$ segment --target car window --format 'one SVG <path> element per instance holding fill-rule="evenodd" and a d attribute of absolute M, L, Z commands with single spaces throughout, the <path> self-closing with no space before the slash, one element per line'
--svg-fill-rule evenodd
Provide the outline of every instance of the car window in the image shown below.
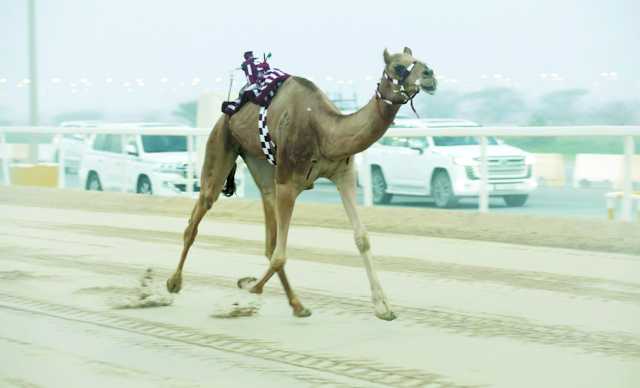
<path fill-rule="evenodd" d="M 177 135 L 173 136 L 157 135 L 144 135 L 142 138 L 142 145 L 144 152 L 149 153 L 174 152 L 187 152 L 187 137 Z"/>
<path fill-rule="evenodd" d="M 82 140 L 83 136 L 79 134 L 63 134 L 63 138 L 67 139 L 78 140 Z"/>
<path fill-rule="evenodd" d="M 428 147 L 428 142 L 426 137 L 411 137 L 409 138 L 408 139 L 408 146 L 411 148 L 415 148 L 424 149 Z"/>
<path fill-rule="evenodd" d="M 379 144 L 384 145 L 390 145 L 391 139 L 390 137 L 382 137 L 378 142 Z"/>
<path fill-rule="evenodd" d="M 391 137 L 390 140 L 390 146 L 401 147 L 408 147 L 408 139 L 405 137 Z"/>
<path fill-rule="evenodd" d="M 93 147 L 95 150 L 102 151 L 106 151 L 106 145 L 107 135 L 102 134 L 98 134 L 95 138 L 93 143 Z"/>
<path fill-rule="evenodd" d="M 472 136 L 441 136 L 432 138 L 436 146 L 456 146 L 475 145 L 479 145 L 480 141 L 478 137 Z M 489 145 L 496 145 L 498 144 L 497 140 L 493 137 L 488 137 L 487 141 Z"/>
<path fill-rule="evenodd" d="M 138 148 L 136 136 L 127 136 L 126 135 L 125 140 L 127 147 L 127 151 L 128 153 L 132 151 L 135 154 L 139 154 L 139 150 Z"/>
<path fill-rule="evenodd" d="M 109 152 L 118 153 L 122 153 L 122 139 L 121 135 L 107 135 L 107 143 L 106 150 Z"/>

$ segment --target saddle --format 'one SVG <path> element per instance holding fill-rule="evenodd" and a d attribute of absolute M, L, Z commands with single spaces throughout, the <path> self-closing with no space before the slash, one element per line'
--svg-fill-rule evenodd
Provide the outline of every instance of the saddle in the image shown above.
<path fill-rule="evenodd" d="M 290 75 L 276 68 L 271 68 L 267 62 L 266 55 L 261 62 L 254 57 L 252 50 L 244 53 L 245 59 L 241 67 L 247 78 L 247 83 L 241 90 L 237 99 L 232 101 L 225 101 L 222 105 L 222 112 L 230 116 L 239 111 L 242 106 L 248 102 L 252 102 L 263 107 L 268 107 L 270 103 L 276 94 L 278 89 L 282 84 Z"/>
<path fill-rule="evenodd" d="M 241 90 L 237 99 L 232 101 L 226 101 L 222 103 L 222 112 L 227 115 L 231 116 L 240 110 L 242 106 L 248 102 L 252 102 L 260 106 L 258 121 L 259 134 L 259 138 L 262 150 L 268 162 L 273 165 L 276 165 L 276 146 L 272 139 L 267 126 L 267 109 L 279 88 L 290 75 L 276 68 L 271 69 L 267 61 L 267 56 L 264 56 L 262 62 L 254 57 L 252 50 L 244 53 L 244 61 L 241 67 L 247 78 L 247 83 Z"/>

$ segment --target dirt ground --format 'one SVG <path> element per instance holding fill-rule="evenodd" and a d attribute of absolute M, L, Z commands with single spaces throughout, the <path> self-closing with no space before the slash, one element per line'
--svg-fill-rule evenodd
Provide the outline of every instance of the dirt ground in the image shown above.
<path fill-rule="evenodd" d="M 516 244 L 626 253 L 640 255 L 640 223 L 631 224 L 601 220 L 577 219 L 541 216 L 468 213 L 431 209 L 375 207 L 361 211 L 362 218 L 368 230 L 375 232 L 414 235 L 455 239 L 490 241 Z M 46 206 L 59 208 L 82 209 L 103 212 L 125 212 L 133 214 L 154 214 L 186 218 L 190 213 L 195 201 L 187 198 L 155 197 L 149 198 L 131 194 L 120 194 L 39 188 L 19 187 L 0 187 L 0 203 L 6 202 L 26 206 Z M 293 220 L 294 225 L 347 229 L 351 227 L 341 205 L 298 203 L 295 208 Z M 233 199 L 217 203 L 208 214 L 208 219 L 253 223 L 263 223 L 262 206 L 260 202 Z M 123 200 L 127 205 L 125 210 L 122 206 Z"/>
<path fill-rule="evenodd" d="M 163 285 L 177 263 L 184 226 L 193 201 L 108 193 L 1 187 L 0 192 L 0 387 L 198 387 L 203 386 L 316 387 L 640 387 L 640 229 L 635 225 L 591 221 L 389 208 L 362 209 L 383 287 L 399 319 L 389 322 L 378 320 L 372 313 L 368 282 L 342 209 L 338 206 L 300 204 L 294 216 L 287 269 L 294 288 L 313 315 L 307 319 L 293 318 L 276 277 L 259 297 L 236 288 L 237 278 L 261 275 L 266 268 L 261 204 L 236 200 L 220 201 L 205 219 L 187 265 L 181 294 L 169 295 Z"/>

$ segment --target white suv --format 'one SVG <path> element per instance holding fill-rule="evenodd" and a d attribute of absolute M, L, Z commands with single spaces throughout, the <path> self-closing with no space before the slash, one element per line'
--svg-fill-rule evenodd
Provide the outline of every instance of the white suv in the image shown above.
<path fill-rule="evenodd" d="M 454 207 L 460 198 L 479 196 L 480 177 L 479 166 L 480 152 L 479 139 L 473 136 L 443 137 L 434 137 L 420 136 L 416 120 L 398 119 L 379 142 L 369 149 L 367 156 L 371 169 L 374 203 L 389 203 L 393 195 L 428 196 L 433 198 L 437 207 L 445 208 Z M 533 157 L 522 150 L 505 144 L 497 139 L 489 137 L 487 150 L 488 156 L 488 166 L 489 196 L 502 197 L 508 206 L 524 206 L 530 193 L 538 186 L 533 174 Z M 457 127 L 478 127 L 478 124 L 464 120 L 429 120 L 419 120 L 419 125 L 436 128 Z M 394 132 L 398 132 L 402 127 L 402 136 L 394 136 Z M 416 128 L 416 136 L 410 135 L 411 128 Z"/>
<path fill-rule="evenodd" d="M 79 170 L 84 151 L 86 148 L 88 137 L 80 134 L 65 134 L 60 138 L 56 137 L 53 141 L 54 153 L 53 158 L 54 162 L 58 163 L 60 154 L 62 149 L 64 156 L 64 161 L 65 171 L 71 173 L 77 173 Z M 90 128 L 97 127 L 99 123 L 92 121 L 68 121 L 60 124 L 60 127 L 65 128 Z"/>
<path fill-rule="evenodd" d="M 178 135 L 126 135 L 98 134 L 91 140 L 82 160 L 79 177 L 87 190 L 127 191 L 143 194 L 176 195 L 186 192 L 187 165 L 189 157 L 187 151 L 187 137 Z M 198 167 L 194 166 L 194 192 L 199 191 Z M 195 151 L 191 157 L 192 162 L 196 160 Z"/>

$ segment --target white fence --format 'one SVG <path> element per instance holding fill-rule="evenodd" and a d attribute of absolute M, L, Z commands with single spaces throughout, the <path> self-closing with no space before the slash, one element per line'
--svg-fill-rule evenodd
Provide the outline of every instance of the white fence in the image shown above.
<path fill-rule="evenodd" d="M 634 136 L 640 136 L 640 126 L 606 126 L 540 127 L 463 127 L 431 128 L 426 126 L 418 128 L 396 128 L 393 132 L 393 136 L 475 136 L 480 138 L 481 151 L 480 162 L 480 189 L 479 212 L 488 212 L 489 195 L 488 190 L 487 137 L 553 137 L 576 136 L 582 137 L 589 136 L 619 136 L 624 138 L 623 206 L 622 220 L 631 221 L 632 217 L 632 163 L 634 151 Z M 5 181 L 9 176 L 9 161 L 5 138 L 5 133 L 42 134 L 52 134 L 58 136 L 65 134 L 96 134 L 100 133 L 126 135 L 188 135 L 188 154 L 192 155 L 195 137 L 209 136 L 210 130 L 186 127 L 130 127 L 124 128 L 116 127 L 110 128 L 106 126 L 97 128 L 53 127 L 0 127 L 0 141 Z M 365 206 L 372 206 L 371 170 L 368 164 L 365 150 L 362 160 L 365 172 L 363 181 Z M 189 160 L 187 177 L 192 177 L 196 161 Z M 64 168 L 60 168 L 60 179 L 64 183 Z M 60 150 L 59 160 L 64 160 L 64 150 Z M 193 184 L 187 184 L 188 190 L 192 190 Z M 122 145 L 123 153 L 127 147 Z"/>

